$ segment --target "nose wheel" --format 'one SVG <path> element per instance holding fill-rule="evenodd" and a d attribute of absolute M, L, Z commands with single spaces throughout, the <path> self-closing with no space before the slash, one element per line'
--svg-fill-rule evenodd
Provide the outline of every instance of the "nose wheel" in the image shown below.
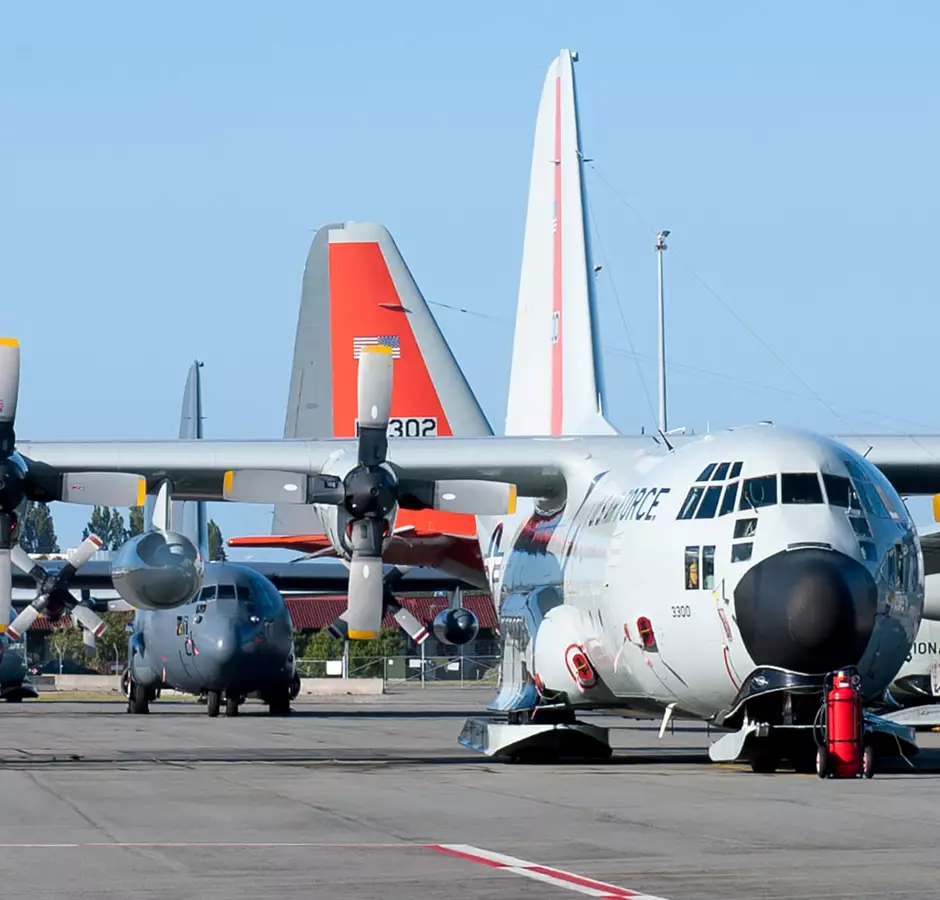
<path fill-rule="evenodd" d="M 220 711 L 222 696 L 220 691 L 210 690 L 207 694 L 207 715 L 210 717 L 218 717 Z"/>

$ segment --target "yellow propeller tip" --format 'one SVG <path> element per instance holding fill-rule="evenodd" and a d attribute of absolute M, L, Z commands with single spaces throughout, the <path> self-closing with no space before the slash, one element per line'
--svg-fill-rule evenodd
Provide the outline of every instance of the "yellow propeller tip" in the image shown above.
<path fill-rule="evenodd" d="M 355 640 L 371 640 L 377 638 L 377 633 L 373 631 L 357 631 L 351 630 L 347 633 L 349 638 Z"/>
<path fill-rule="evenodd" d="M 12 338 L 0 337 L 0 346 L 5 346 L 18 347 L 19 343 L 18 339 Z"/>

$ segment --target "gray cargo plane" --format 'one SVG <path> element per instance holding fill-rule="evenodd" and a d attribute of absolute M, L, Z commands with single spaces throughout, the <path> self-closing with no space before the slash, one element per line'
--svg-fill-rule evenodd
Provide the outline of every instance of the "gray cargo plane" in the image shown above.
<path fill-rule="evenodd" d="M 175 609 L 138 610 L 129 647 L 129 666 L 125 676 L 129 713 L 148 713 L 150 703 L 163 686 L 206 697 L 209 717 L 218 716 L 223 699 L 227 716 L 234 716 L 249 693 L 257 692 L 272 714 L 289 714 L 291 700 L 299 690 L 299 677 L 295 669 L 292 619 L 282 596 L 268 579 L 243 565 L 209 562 L 205 567 L 202 589 L 186 604 Z M 171 503 L 170 512 L 173 526 L 198 549 L 201 558 L 208 557 L 208 529 L 204 503 L 190 501 Z M 195 362 L 190 369 L 184 393 L 179 436 L 183 439 L 202 439 L 201 363 Z M 147 504 L 158 532 L 166 529 L 158 496 L 156 504 Z M 140 556 L 146 553 L 142 542 Z"/>

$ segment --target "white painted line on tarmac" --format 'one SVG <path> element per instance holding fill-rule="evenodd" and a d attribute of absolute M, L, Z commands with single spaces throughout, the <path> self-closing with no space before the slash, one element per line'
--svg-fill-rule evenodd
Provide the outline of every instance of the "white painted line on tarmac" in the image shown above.
<path fill-rule="evenodd" d="M 464 844 L 440 844 L 436 845 L 425 845 L 428 849 L 542 882 L 604 900 L 665 900 L 665 898 L 657 897 L 562 870 Z"/>

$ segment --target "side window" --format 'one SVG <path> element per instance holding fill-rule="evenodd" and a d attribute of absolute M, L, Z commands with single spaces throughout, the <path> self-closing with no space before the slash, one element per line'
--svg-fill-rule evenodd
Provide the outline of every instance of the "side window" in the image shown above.
<path fill-rule="evenodd" d="M 694 513 L 704 489 L 700 487 L 692 487 L 684 501 L 677 518 L 681 520 L 684 519 L 691 519 Z"/>
<path fill-rule="evenodd" d="M 698 519 L 713 518 L 717 510 L 722 491 L 721 486 L 711 486 L 706 489 L 704 496 L 694 518 Z"/>
<path fill-rule="evenodd" d="M 749 560 L 752 554 L 753 544 L 750 542 L 746 542 L 732 545 L 731 558 L 731 562 L 741 562 Z"/>
<path fill-rule="evenodd" d="M 188 633 L 188 617 L 178 616 L 177 619 L 177 635 L 181 636 Z"/>
<path fill-rule="evenodd" d="M 702 557 L 702 585 L 705 590 L 713 590 L 715 583 L 715 546 L 704 546 Z"/>
<path fill-rule="evenodd" d="M 685 549 L 685 586 L 688 591 L 700 588 L 699 557 L 699 546 L 687 546 Z"/>
<path fill-rule="evenodd" d="M 728 484 L 726 487 L 719 514 L 721 517 L 734 511 L 737 496 L 738 486 L 738 482 L 735 481 Z"/>
<path fill-rule="evenodd" d="M 777 475 L 769 475 L 748 479 L 743 482 L 740 505 L 740 510 L 753 509 L 777 504 Z"/>
<path fill-rule="evenodd" d="M 738 519 L 735 523 L 733 535 L 735 539 L 751 537 L 755 533 L 758 519 L 754 518 Z"/>

